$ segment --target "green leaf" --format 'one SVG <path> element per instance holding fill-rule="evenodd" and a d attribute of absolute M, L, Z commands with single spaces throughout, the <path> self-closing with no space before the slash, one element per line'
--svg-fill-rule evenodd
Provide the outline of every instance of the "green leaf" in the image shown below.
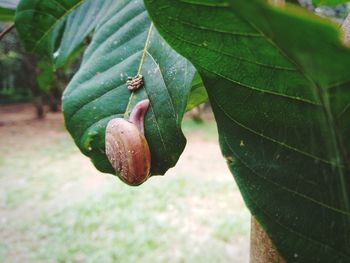
<path fill-rule="evenodd" d="M 172 47 L 191 61 L 201 75 L 217 120 L 222 151 L 239 186 L 248 207 L 257 218 L 287 262 L 350 262 L 350 165 L 349 151 L 350 147 L 350 50 L 342 44 L 337 26 L 294 5 L 287 5 L 282 10 L 268 5 L 264 1 L 228 0 L 145 0 L 146 5 L 153 20 L 159 31 Z"/>
<path fill-rule="evenodd" d="M 55 43 L 59 34 L 59 31 L 64 24 L 65 20 L 70 13 L 74 11 L 77 7 L 83 3 L 83 0 L 48 0 L 44 1 L 40 0 L 22 0 L 19 4 L 17 8 L 15 23 L 16 23 L 16 28 L 26 49 L 31 52 L 34 52 L 45 55 L 52 58 L 55 48 Z"/>
<path fill-rule="evenodd" d="M 81 67 L 68 86 L 63 97 L 63 108 L 66 125 L 78 146 L 83 153 L 91 158 L 96 167 L 102 172 L 115 173 L 105 154 L 105 128 L 109 120 L 116 117 L 127 117 L 135 104 L 139 101 L 146 98 L 150 99 L 151 105 L 146 115 L 145 124 L 145 134 L 150 146 L 152 157 L 152 175 L 164 174 L 170 167 L 174 166 L 183 150 L 186 142 L 180 127 L 182 118 L 187 104 L 187 98 L 190 91 L 194 72 L 193 66 L 169 47 L 160 36 L 152 24 L 141 0 L 135 1 L 124 0 L 117 1 L 104 20 L 96 29 L 91 43 L 85 53 Z M 144 77 L 144 87 L 132 94 L 127 88 L 126 81 L 128 76 L 134 76 L 140 72 Z"/>
<path fill-rule="evenodd" d="M 38 69 L 39 71 L 37 77 L 37 81 L 40 91 L 46 93 L 50 90 L 53 85 L 54 79 L 55 78 L 54 73 L 54 69 L 52 63 L 51 63 L 45 59 L 41 59 L 38 64 Z"/>
<path fill-rule="evenodd" d="M 190 93 L 186 109 L 186 111 L 188 111 L 201 104 L 207 101 L 208 99 L 208 95 L 205 88 L 201 78 L 199 74 L 197 73 L 196 73 L 193 79 Z"/>
<path fill-rule="evenodd" d="M 119 1 L 109 0 L 100 1 L 92 0 L 86 0 L 83 4 L 70 14 L 67 17 L 65 24 L 64 30 L 61 38 L 59 44 L 55 50 L 54 59 L 56 67 L 60 67 L 64 65 L 70 56 L 83 41 L 93 30 L 93 29 L 107 17 L 108 17 L 108 10 L 113 9 L 113 5 Z"/>
<path fill-rule="evenodd" d="M 0 21 L 5 21 L 3 22 L 12 21 L 14 20 L 15 12 L 14 10 L 4 8 L 0 7 Z"/>
<path fill-rule="evenodd" d="M 19 5 L 16 15 L 16 27 L 24 45 L 27 50 L 48 57 L 54 62 L 56 67 L 60 67 L 64 65 L 71 55 L 98 24 L 108 15 L 108 11 L 114 7 L 116 1 L 112 0 L 97 1 L 91 0 L 76 0 L 72 1 L 62 0 L 49 0 L 45 1 L 37 0 L 22 0 Z"/>
<path fill-rule="evenodd" d="M 0 21 L 13 21 L 14 19 L 16 8 L 18 4 L 19 0 L 0 0 Z"/>
<path fill-rule="evenodd" d="M 323 6 L 327 5 L 329 6 L 333 6 L 346 3 L 349 3 L 349 0 L 314 0 L 312 1 L 314 5 L 319 6 Z"/>

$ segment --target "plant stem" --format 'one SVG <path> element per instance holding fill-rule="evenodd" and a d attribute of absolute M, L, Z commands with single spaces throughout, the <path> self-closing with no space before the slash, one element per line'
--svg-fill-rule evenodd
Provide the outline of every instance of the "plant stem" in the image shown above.
<path fill-rule="evenodd" d="M 251 224 L 251 232 L 250 263 L 285 263 L 284 259 L 281 257 L 266 234 L 257 221 L 254 217 L 252 217 Z"/>
<path fill-rule="evenodd" d="M 14 29 L 15 25 L 13 24 L 11 24 L 11 25 L 5 28 L 4 31 L 3 30 L 0 34 L 0 40 L 8 33 L 13 29 Z"/>

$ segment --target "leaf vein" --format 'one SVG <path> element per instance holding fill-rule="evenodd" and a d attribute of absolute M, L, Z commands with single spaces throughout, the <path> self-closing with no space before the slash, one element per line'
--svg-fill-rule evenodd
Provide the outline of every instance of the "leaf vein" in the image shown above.
<path fill-rule="evenodd" d="M 271 180 L 257 172 L 246 163 L 240 158 L 236 155 L 234 156 L 238 159 L 239 159 L 242 164 L 249 170 L 257 176 L 282 189 L 305 199 L 313 203 L 335 212 L 337 212 L 347 216 L 350 216 L 350 212 L 349 212 L 339 209 L 332 207 L 331 206 L 316 200 L 316 199 L 310 197 L 301 193 L 287 187 L 277 183 L 272 180 Z M 223 134 L 226 144 L 232 152 L 234 152 L 233 151 L 227 140 L 227 137 Z"/>
<path fill-rule="evenodd" d="M 170 20 L 178 22 L 187 26 L 189 26 L 193 28 L 211 32 L 220 33 L 236 36 L 245 37 L 255 37 L 260 38 L 258 37 L 263 37 L 265 36 L 261 34 L 242 32 L 235 32 L 222 30 L 215 28 L 211 28 L 194 24 L 190 23 L 192 22 L 183 21 L 174 17 L 168 16 L 167 18 Z"/>
<path fill-rule="evenodd" d="M 177 119 L 174 103 L 167 86 L 162 72 L 161 69 L 152 55 L 147 51 L 146 52 L 150 57 L 155 64 L 159 70 L 162 80 L 163 81 L 166 92 L 169 98 L 169 99 L 173 113 L 174 118 Z"/>
<path fill-rule="evenodd" d="M 206 50 L 212 51 L 219 54 L 231 57 L 238 60 L 246 62 L 250 64 L 253 64 L 264 67 L 269 68 L 280 70 L 293 71 L 298 71 L 297 69 L 293 68 L 286 67 L 282 66 L 271 65 L 260 62 L 254 61 L 241 57 L 236 56 L 232 54 L 219 50 L 198 44 L 195 42 L 185 39 L 178 35 L 173 32 L 168 31 L 165 29 L 164 28 L 162 29 L 166 31 L 169 33 L 170 33 L 176 38 L 181 41 L 195 46 Z"/>
<path fill-rule="evenodd" d="M 259 136 L 265 139 L 273 142 L 284 147 L 289 149 L 306 156 L 333 166 L 333 167 L 336 166 L 341 168 L 338 163 L 335 163 L 325 159 L 315 156 L 310 153 L 301 150 L 294 147 L 283 142 L 280 142 L 272 138 L 254 130 L 249 127 L 248 127 L 234 119 L 232 116 L 227 113 L 217 101 L 215 97 L 213 95 L 213 99 L 224 114 L 231 120 L 239 126 L 246 130 Z"/>

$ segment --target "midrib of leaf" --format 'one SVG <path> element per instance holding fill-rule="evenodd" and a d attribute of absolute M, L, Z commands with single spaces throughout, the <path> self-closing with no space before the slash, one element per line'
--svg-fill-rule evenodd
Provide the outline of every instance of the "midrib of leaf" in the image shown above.
<path fill-rule="evenodd" d="M 56 22 L 50 26 L 50 27 L 37 42 L 32 50 L 32 51 L 36 51 L 38 47 L 49 33 L 52 32 L 52 31 L 58 24 L 60 22 L 68 15 L 81 5 L 85 0 L 81 0 L 70 9 L 63 9 L 67 11 L 67 12 L 62 15 L 60 19 L 56 19 Z M 22 12 L 26 11 L 27 10 L 23 10 Z M 56 2 L 57 4 L 57 1 L 53 1 Z M 61 4 L 58 5 L 62 6 Z M 37 12 L 37 10 L 34 11 Z M 47 15 L 46 12 L 45 14 Z"/>
<path fill-rule="evenodd" d="M 142 69 L 145 59 L 150 41 L 151 36 L 153 27 L 153 23 L 151 23 L 148 31 L 144 47 L 139 65 L 137 74 L 140 74 L 142 70 Z M 134 97 L 134 93 L 136 93 L 133 91 L 130 96 L 126 109 L 124 114 L 124 118 L 126 118 L 128 117 L 130 113 L 130 109 L 132 101 Z"/>
<path fill-rule="evenodd" d="M 73 112 L 71 114 L 69 117 L 69 118 L 73 118 L 78 112 L 91 103 L 95 101 L 96 101 L 110 92 L 123 86 L 126 83 L 122 83 L 122 84 L 112 89 L 107 91 L 100 94 L 96 97 L 95 97 L 89 101 L 83 104 L 82 105 L 82 106 L 78 108 Z M 113 66 L 117 66 L 124 62 L 126 60 L 134 56 L 135 56 L 136 53 L 135 53 L 130 56 L 124 59 L 125 60 Z M 74 92 L 77 92 L 77 90 L 73 90 L 69 95 L 70 96 L 75 96 Z M 108 70 L 110 70 L 110 68 L 107 69 L 107 70 L 100 73 L 101 74 L 102 74 Z M 85 81 L 89 81 L 92 79 L 88 79 Z M 141 51 L 136 51 L 139 52 Z"/>
<path fill-rule="evenodd" d="M 154 60 L 150 53 L 148 51 L 149 44 L 151 39 L 152 32 L 154 27 L 153 22 L 151 22 L 147 35 L 145 43 L 140 62 L 138 69 L 137 74 L 141 74 L 142 69 L 145 61 L 146 56 L 148 53 L 153 60 Z M 167 150 L 161 131 L 161 129 L 158 124 L 158 122 L 156 118 L 156 115 L 153 109 L 152 103 L 150 103 L 150 110 L 152 111 L 152 115 L 155 121 L 154 124 L 156 125 L 158 132 L 160 138 L 164 149 Z M 135 91 L 132 91 L 126 109 L 125 108 L 124 118 L 128 119 L 131 110 L 130 108 L 134 98 Z M 166 87 L 166 84 L 164 80 L 164 84 Z M 147 91 L 144 87 L 146 93 L 147 95 Z"/>
<path fill-rule="evenodd" d="M 51 0 L 54 2 L 59 6 L 61 6 L 63 10 L 68 11 L 68 9 L 67 9 L 59 2 L 57 1 L 59 0 Z"/>

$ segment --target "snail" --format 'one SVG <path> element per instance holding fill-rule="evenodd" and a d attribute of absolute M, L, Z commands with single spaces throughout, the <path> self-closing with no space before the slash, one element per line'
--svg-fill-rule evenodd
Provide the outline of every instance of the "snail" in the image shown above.
<path fill-rule="evenodd" d="M 128 77 L 127 82 L 127 86 L 130 91 L 133 91 L 138 89 L 143 86 L 144 82 L 143 81 L 143 76 L 140 74 L 135 75 L 137 76 L 132 77 Z"/>
<path fill-rule="evenodd" d="M 110 120 L 106 128 L 105 146 L 108 159 L 114 169 L 121 180 L 130 185 L 135 186 L 139 185 L 146 181 L 150 174 L 151 160 L 151 156 L 148 144 L 144 134 L 144 116 L 151 102 L 147 99 L 137 103 L 131 112 L 129 120 L 122 118 L 117 118 Z"/>

